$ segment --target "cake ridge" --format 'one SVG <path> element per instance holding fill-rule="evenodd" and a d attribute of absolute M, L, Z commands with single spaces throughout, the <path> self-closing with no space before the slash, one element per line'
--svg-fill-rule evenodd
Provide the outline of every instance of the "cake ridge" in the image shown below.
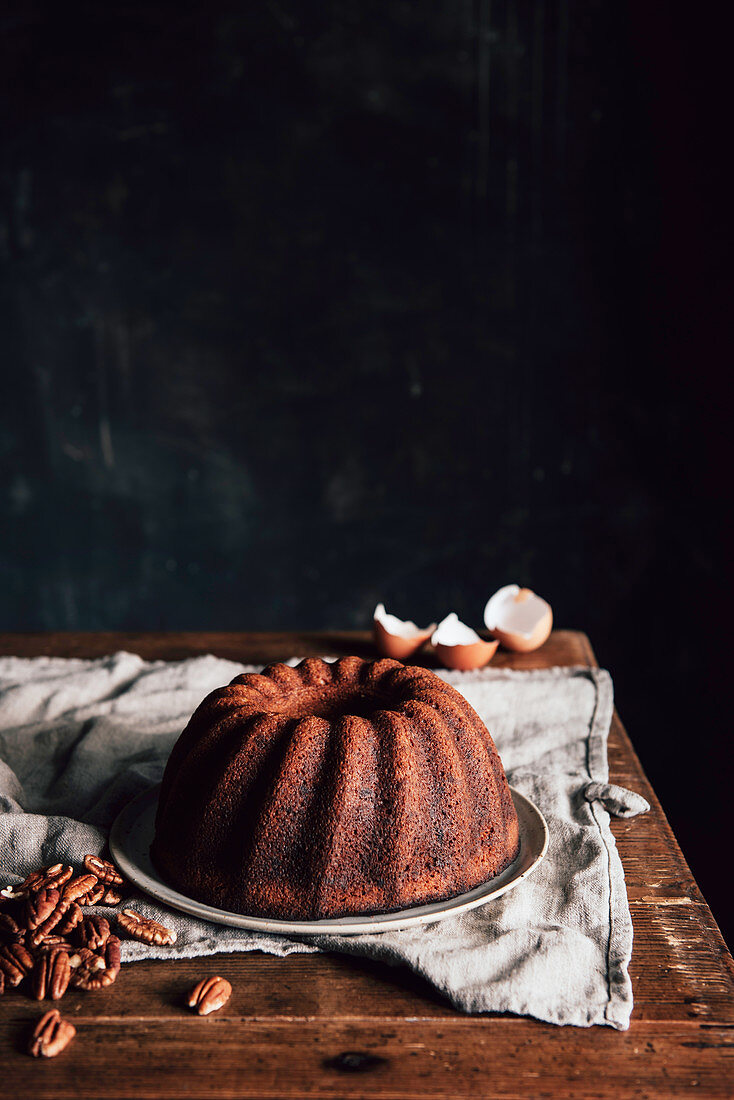
<path fill-rule="evenodd" d="M 381 773 L 381 782 L 385 789 L 385 805 L 390 794 L 390 780 L 393 780 L 393 792 L 397 784 L 397 793 L 394 797 L 392 815 L 383 812 L 383 844 L 385 849 L 383 858 L 388 893 L 390 885 L 396 893 L 398 880 L 404 878 L 414 854 L 417 842 L 417 827 L 420 811 L 420 801 L 415 786 L 410 786 L 410 764 L 415 765 L 415 754 L 404 716 L 394 711 L 385 713 L 384 723 L 388 726 L 393 754 L 393 763 L 390 769 L 384 768 Z M 401 764 L 399 757 L 400 748 L 408 759 Z M 381 753 L 385 746 L 384 730 L 380 742 Z"/>
<path fill-rule="evenodd" d="M 360 733 L 364 737 L 366 722 L 364 718 L 350 714 L 346 714 L 337 720 L 334 727 L 335 753 L 333 758 L 334 770 L 334 784 L 330 791 L 329 803 L 324 823 L 323 846 L 318 852 L 319 872 L 315 882 L 314 903 L 317 909 L 327 908 L 330 903 L 329 894 L 340 890 L 346 892 L 346 882 L 353 877 L 357 862 L 365 854 L 352 844 L 353 836 L 345 819 L 351 810 L 358 814 L 360 785 L 365 781 L 360 769 L 359 750 Z M 364 887 L 370 886 L 367 874 L 363 874 Z M 343 858 L 348 854 L 350 859 Z"/>
<path fill-rule="evenodd" d="M 268 830 L 274 817 L 278 818 L 283 812 L 293 835 L 292 873 L 302 877 L 308 869 L 308 862 L 297 859 L 303 833 L 308 827 L 309 815 L 319 798 L 323 777 L 326 773 L 334 746 L 329 724 L 325 720 L 313 717 L 297 719 L 290 723 L 289 736 L 282 755 L 282 766 L 263 794 L 260 815 L 252 830 L 251 840 L 243 856 L 242 867 L 258 885 L 258 890 L 278 890 L 278 867 L 268 866 Z M 287 790 L 293 773 L 301 770 L 304 763 L 309 764 L 316 781 L 311 784 L 311 796 L 300 800 L 301 788 Z M 319 744 L 319 752 L 307 760 L 309 741 L 312 745 L 315 738 Z"/>

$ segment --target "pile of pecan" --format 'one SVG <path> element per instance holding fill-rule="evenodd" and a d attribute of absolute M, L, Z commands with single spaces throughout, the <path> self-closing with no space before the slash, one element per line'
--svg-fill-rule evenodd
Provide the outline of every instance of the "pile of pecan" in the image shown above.
<path fill-rule="evenodd" d="M 61 1000 L 69 987 L 84 990 L 97 990 L 113 985 L 120 971 L 120 938 L 112 933 L 107 917 L 85 912 L 91 906 L 118 906 L 122 899 L 123 878 L 113 864 L 95 855 L 84 857 L 84 872 L 75 875 L 73 867 L 61 863 L 34 871 L 21 884 L 0 889 L 0 994 L 25 982 L 31 996 L 38 1000 Z M 64 1049 L 75 1033 L 74 1028 L 60 1017 L 55 1008 L 38 1021 L 29 1049 L 34 1056 L 53 1057 Z M 177 935 L 160 923 L 128 909 L 117 915 L 118 926 L 132 938 L 159 945 L 173 944 Z"/>
<path fill-rule="evenodd" d="M 6 987 L 16 987 L 26 978 L 32 996 L 38 1000 L 59 1000 L 70 986 L 82 989 L 96 989 L 114 983 L 120 968 L 120 940 L 111 931 L 108 919 L 83 911 L 90 906 L 117 906 L 123 898 L 118 889 L 123 885 L 123 878 L 112 864 L 95 856 L 85 856 L 83 873 L 75 875 L 72 866 L 61 863 L 34 871 L 21 884 L 0 889 L 0 994 Z"/>

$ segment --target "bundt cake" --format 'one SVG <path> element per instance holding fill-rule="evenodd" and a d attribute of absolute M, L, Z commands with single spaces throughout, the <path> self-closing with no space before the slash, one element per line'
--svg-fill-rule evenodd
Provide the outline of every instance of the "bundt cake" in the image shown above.
<path fill-rule="evenodd" d="M 430 671 L 388 659 L 369 661 L 347 656 L 332 663 L 310 657 L 295 667 L 274 663 L 259 674 L 244 674 L 209 695 L 198 708 L 173 749 L 165 771 L 157 813 L 152 858 L 161 875 L 180 892 L 220 908 L 240 913 L 302 920 L 391 911 L 456 896 L 497 875 L 515 859 L 519 849 L 518 819 L 501 762 L 488 730 L 464 697 Z"/>

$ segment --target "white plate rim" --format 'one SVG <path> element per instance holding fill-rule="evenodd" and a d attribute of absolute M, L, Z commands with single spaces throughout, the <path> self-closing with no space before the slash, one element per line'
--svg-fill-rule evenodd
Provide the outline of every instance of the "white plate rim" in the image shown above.
<path fill-rule="evenodd" d="M 520 824 L 521 850 L 513 863 L 498 876 L 457 897 L 390 913 L 329 918 L 312 921 L 292 921 L 233 913 L 205 904 L 178 892 L 164 882 L 150 860 L 149 849 L 160 787 L 159 785 L 141 793 L 122 810 L 112 826 L 109 844 L 112 856 L 125 877 L 136 886 L 160 902 L 202 920 L 242 929 L 292 936 L 356 935 L 398 930 L 430 923 L 466 912 L 497 898 L 518 885 L 534 872 L 546 854 L 549 842 L 549 831 L 544 816 L 533 802 L 514 787 L 510 787 Z"/>

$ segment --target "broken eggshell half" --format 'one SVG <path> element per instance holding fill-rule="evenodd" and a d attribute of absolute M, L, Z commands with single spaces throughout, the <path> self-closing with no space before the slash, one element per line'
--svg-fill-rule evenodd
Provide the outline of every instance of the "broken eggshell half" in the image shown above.
<path fill-rule="evenodd" d="M 530 652 L 543 644 L 550 634 L 553 622 L 552 609 L 548 603 L 529 589 L 512 584 L 500 589 L 488 600 L 484 612 L 484 623 L 488 630 L 508 649 L 518 652 Z"/>
<path fill-rule="evenodd" d="M 480 668 L 487 664 L 495 654 L 499 644 L 497 640 L 485 641 L 472 629 L 460 621 L 455 613 L 451 613 L 438 625 L 431 638 L 431 645 L 443 667 L 465 671 Z"/>
<path fill-rule="evenodd" d="M 375 609 L 373 617 L 373 629 L 375 644 L 380 653 L 387 657 L 402 661 L 413 655 L 430 637 L 436 627 L 435 622 L 423 629 L 410 621 L 403 621 L 393 615 L 387 613 L 384 604 L 379 603 Z"/>

